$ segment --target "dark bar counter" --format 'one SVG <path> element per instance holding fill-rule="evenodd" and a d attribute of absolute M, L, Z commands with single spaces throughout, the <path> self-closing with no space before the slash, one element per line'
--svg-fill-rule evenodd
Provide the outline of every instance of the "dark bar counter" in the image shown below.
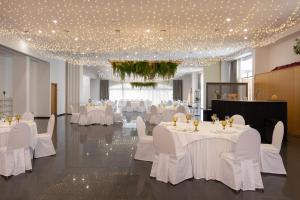
<path fill-rule="evenodd" d="M 284 141 L 288 140 L 287 139 L 287 102 L 283 101 L 255 101 L 233 100 L 212 100 L 212 113 L 217 114 L 221 121 L 226 116 L 231 116 L 235 114 L 239 114 L 243 116 L 245 120 L 247 125 L 249 125 L 259 131 L 261 137 L 262 143 L 272 143 L 272 138 L 273 130 L 275 125 L 278 121 L 282 121 L 284 123 L 285 127 Z"/>

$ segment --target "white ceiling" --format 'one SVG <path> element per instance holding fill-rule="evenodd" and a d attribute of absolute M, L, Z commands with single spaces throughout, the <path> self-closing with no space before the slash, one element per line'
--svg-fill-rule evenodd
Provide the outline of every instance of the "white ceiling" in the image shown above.
<path fill-rule="evenodd" d="M 46 56 L 52 58 L 65 59 L 72 63 L 94 66 L 102 72 L 110 70 L 109 60 L 183 60 L 180 70 L 182 73 L 191 71 L 209 63 L 217 61 L 244 49 L 265 45 L 278 39 L 278 35 L 286 31 L 291 27 L 299 23 L 299 0 L 44 0 L 40 1 L 32 0 L 0 0 L 0 36 L 12 40 L 26 40 L 29 46 Z"/>

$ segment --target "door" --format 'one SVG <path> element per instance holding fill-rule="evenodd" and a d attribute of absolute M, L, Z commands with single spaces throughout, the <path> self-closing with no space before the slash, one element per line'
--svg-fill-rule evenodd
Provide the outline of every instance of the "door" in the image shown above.
<path fill-rule="evenodd" d="M 57 84 L 55 83 L 51 83 L 51 114 L 55 114 L 56 116 L 57 112 Z"/>

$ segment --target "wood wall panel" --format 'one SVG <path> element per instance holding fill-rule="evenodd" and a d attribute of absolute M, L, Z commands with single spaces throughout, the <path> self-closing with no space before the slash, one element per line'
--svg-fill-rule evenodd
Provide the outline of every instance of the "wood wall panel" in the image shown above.
<path fill-rule="evenodd" d="M 272 95 L 275 94 L 277 95 L 279 100 L 284 100 L 288 102 L 288 122 L 287 126 L 289 134 L 294 135 L 300 136 L 300 76 L 300 66 L 296 66 L 298 67 L 289 68 L 271 72 L 256 75 L 254 79 L 254 89 L 256 96 L 255 95 L 256 100 L 270 100 Z"/>

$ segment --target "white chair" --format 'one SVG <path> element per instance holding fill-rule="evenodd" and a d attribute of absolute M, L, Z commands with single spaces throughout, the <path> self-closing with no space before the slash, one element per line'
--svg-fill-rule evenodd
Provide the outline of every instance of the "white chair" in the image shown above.
<path fill-rule="evenodd" d="M 177 108 L 176 113 L 181 113 L 185 114 L 186 112 L 186 110 L 184 106 L 183 105 L 179 105 Z"/>
<path fill-rule="evenodd" d="M 56 153 L 52 140 L 52 137 L 55 124 L 55 116 L 53 115 L 52 114 L 48 122 L 47 132 L 46 133 L 38 134 L 37 137 L 37 142 L 34 153 L 34 157 L 37 158 L 49 156 L 55 155 Z"/>
<path fill-rule="evenodd" d="M 162 118 L 161 121 L 164 122 L 171 122 L 173 117 L 176 113 L 176 112 L 175 110 L 171 110 L 167 109 L 163 111 L 161 118 Z"/>
<path fill-rule="evenodd" d="M 140 101 L 139 106 L 137 109 L 137 112 L 146 112 L 146 107 L 144 101 Z"/>
<path fill-rule="evenodd" d="M 233 120 L 233 124 L 243 125 L 247 124 L 245 122 L 245 118 L 244 120 L 243 116 L 237 114 L 232 116 Z"/>
<path fill-rule="evenodd" d="M 125 110 L 127 112 L 133 112 L 133 109 L 131 105 L 131 101 L 127 101 L 126 103 Z"/>
<path fill-rule="evenodd" d="M 155 153 L 153 143 L 153 137 L 151 136 L 147 136 L 146 133 L 146 126 L 143 120 L 139 115 L 136 120 L 137 130 L 139 140 L 137 144 L 137 147 L 136 152 L 134 157 L 136 160 L 149 161 L 153 161 Z"/>
<path fill-rule="evenodd" d="M 105 119 L 105 124 L 108 125 L 112 125 L 114 122 L 114 115 L 112 105 L 107 105 L 105 109 L 105 117 L 104 115 Z"/>
<path fill-rule="evenodd" d="M 92 112 L 88 112 L 87 109 L 87 107 L 85 106 L 80 106 L 80 110 L 79 108 L 80 113 L 78 123 L 80 125 L 89 125 L 93 123 L 93 114 Z"/>
<path fill-rule="evenodd" d="M 192 162 L 189 154 L 185 148 L 180 148 L 176 147 L 174 139 L 172 134 L 166 127 L 158 125 L 153 130 L 153 140 L 155 151 L 155 156 L 153 162 L 150 176 L 156 178 L 156 180 L 161 181 L 167 183 L 169 182 L 174 185 L 179 183 L 185 180 L 193 177 L 192 170 Z"/>
<path fill-rule="evenodd" d="M 279 121 L 275 126 L 273 133 L 272 142 L 272 144 L 261 144 L 261 171 L 265 173 L 280 174 L 287 174 L 281 157 L 280 154 L 281 147 L 284 133 L 284 126 L 283 122 Z"/>
<path fill-rule="evenodd" d="M 221 153 L 221 170 L 219 175 L 218 180 L 222 182 L 226 185 L 235 190 L 248 190 L 263 189 L 263 185 L 261 176 L 260 171 L 259 162 L 260 140 L 260 135 L 254 128 L 249 128 L 241 134 L 237 142 L 234 152 Z"/>
<path fill-rule="evenodd" d="M 149 123 L 152 124 L 159 124 L 161 121 L 161 116 L 158 112 L 157 107 L 154 105 L 153 104 L 150 108 L 150 112 Z"/>
<path fill-rule="evenodd" d="M 34 117 L 33 113 L 29 112 L 26 112 L 22 115 L 21 120 L 30 121 L 34 121 Z"/>
<path fill-rule="evenodd" d="M 25 123 L 20 123 L 14 125 L 11 129 L 9 133 L 7 146 L 5 147 L 0 148 L 0 175 L 6 176 L 7 177 L 13 175 L 17 175 L 23 173 L 27 170 L 32 170 L 31 155 L 30 146 L 29 148 L 30 131 L 30 127 Z"/>
<path fill-rule="evenodd" d="M 70 105 L 71 116 L 70 123 L 78 123 L 79 117 L 80 114 L 78 113 L 74 113 L 73 107 L 74 106 Z"/>
<path fill-rule="evenodd" d="M 186 122 L 187 120 L 186 119 L 186 115 L 182 113 L 177 113 L 173 116 L 176 117 L 177 117 L 177 121 L 180 122 Z"/>

